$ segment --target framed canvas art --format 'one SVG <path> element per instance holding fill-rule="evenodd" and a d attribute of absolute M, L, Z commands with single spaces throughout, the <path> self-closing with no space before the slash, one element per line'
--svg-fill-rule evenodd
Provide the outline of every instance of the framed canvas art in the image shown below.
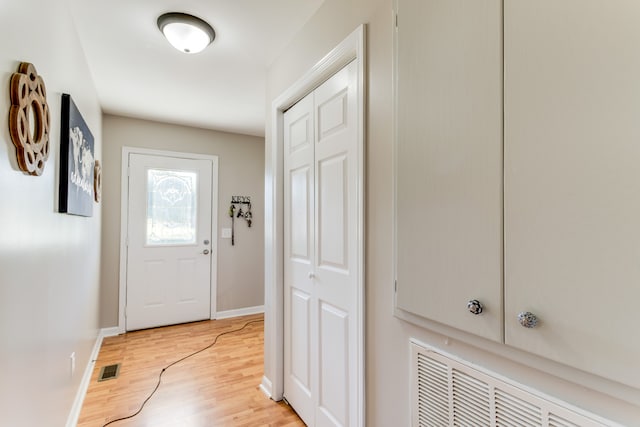
<path fill-rule="evenodd" d="M 60 149 L 59 208 L 59 212 L 83 216 L 92 216 L 94 193 L 94 138 L 83 118 L 69 94 L 62 94 L 62 114 Z"/>

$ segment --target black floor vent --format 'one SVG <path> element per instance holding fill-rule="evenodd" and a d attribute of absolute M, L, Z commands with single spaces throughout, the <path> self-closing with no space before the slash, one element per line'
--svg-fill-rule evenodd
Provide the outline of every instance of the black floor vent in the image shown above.
<path fill-rule="evenodd" d="M 118 374 L 119 374 L 120 364 L 118 363 L 119 364 L 109 365 L 102 367 L 98 378 L 98 382 L 103 381 L 111 379 L 117 378 Z"/>

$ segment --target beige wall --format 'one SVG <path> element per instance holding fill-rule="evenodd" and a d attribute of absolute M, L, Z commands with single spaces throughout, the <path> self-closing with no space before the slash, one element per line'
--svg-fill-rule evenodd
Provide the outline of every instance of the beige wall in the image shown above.
<path fill-rule="evenodd" d="M 251 196 L 254 221 L 250 229 L 245 222 L 236 220 L 235 246 L 231 246 L 231 239 L 218 239 L 217 312 L 264 305 L 264 236 L 264 139 L 256 137 L 174 125 L 110 115 L 104 115 L 103 203 L 104 210 L 103 227 L 103 267 L 101 277 L 101 326 L 106 327 L 116 326 L 118 322 L 120 219 L 121 158 L 123 146 L 212 155 L 218 156 L 219 164 L 218 189 L 219 193 L 218 230 L 232 227 L 228 211 L 232 195 Z"/>
<path fill-rule="evenodd" d="M 65 0 L 21 0 L 0 2 L 0 194 L 2 198 L 0 205 L 0 365 L 3 369 L 0 384 L 0 424 L 8 426 L 64 426 L 70 411 L 98 332 L 98 315 L 101 205 L 95 203 L 93 217 L 87 218 L 57 213 L 57 179 L 59 159 L 61 93 L 70 93 L 95 137 L 95 157 L 101 160 L 101 112 L 94 87 Z M 42 177 L 28 176 L 17 169 L 15 151 L 7 127 L 9 104 L 9 80 L 21 60 L 33 63 L 45 81 L 51 121 L 50 138 L 50 155 Z M 76 353 L 76 372 L 70 375 L 70 354 Z"/>
<path fill-rule="evenodd" d="M 442 350 L 584 408 L 620 421 L 626 425 L 636 425 L 640 415 L 640 391 L 590 376 L 576 370 L 538 358 L 468 335 L 463 339 L 447 339 L 444 335 L 406 323 L 393 316 L 393 171 L 392 84 L 393 0 L 326 0 L 324 4 L 268 70 L 267 108 L 271 109 L 271 103 L 359 25 L 366 22 L 368 29 L 368 90 L 366 158 L 366 258 L 365 277 L 366 309 L 366 423 L 367 427 L 409 426 L 410 419 L 409 341 L 412 337 Z M 267 329 L 265 371 L 266 380 L 273 379 L 269 338 L 273 332 Z M 266 173 L 268 182 L 276 172 L 276 166 L 267 156 Z M 267 123 L 266 153 L 271 154 L 271 124 Z M 266 265 L 267 274 L 272 274 L 271 265 Z"/>

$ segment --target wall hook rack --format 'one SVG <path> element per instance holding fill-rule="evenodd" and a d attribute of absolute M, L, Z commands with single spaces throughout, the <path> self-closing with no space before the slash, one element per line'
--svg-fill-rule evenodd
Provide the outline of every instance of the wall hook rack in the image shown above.
<path fill-rule="evenodd" d="M 229 210 L 229 214 L 231 218 L 232 223 L 232 227 L 231 240 L 232 246 L 235 245 L 235 218 L 244 218 L 247 222 L 248 227 L 251 227 L 253 219 L 253 215 L 251 211 L 251 196 L 232 196 L 230 209 Z M 242 205 L 247 205 L 246 210 L 243 210 Z M 236 205 L 241 205 L 238 209 Z"/>
<path fill-rule="evenodd" d="M 232 196 L 232 200 L 231 203 L 234 204 L 251 204 L 251 197 L 249 196 Z"/>

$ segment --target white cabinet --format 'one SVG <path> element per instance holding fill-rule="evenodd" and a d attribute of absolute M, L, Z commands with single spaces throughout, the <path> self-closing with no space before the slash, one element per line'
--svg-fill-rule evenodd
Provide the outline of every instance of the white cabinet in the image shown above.
<path fill-rule="evenodd" d="M 505 301 L 505 338 L 506 344 L 615 380 L 640 387 L 640 340 L 638 336 L 640 279 L 640 2 L 629 0 L 602 1 L 590 0 L 507 0 L 505 4 Z M 529 311 L 539 316 L 539 326 L 529 330 L 521 327 L 515 319 L 519 311 Z"/>
<path fill-rule="evenodd" d="M 396 49 L 397 78 L 396 213 L 396 309 L 435 321 L 631 386 L 640 387 L 640 342 L 636 326 L 640 296 L 640 24 L 640 2 L 629 0 L 512 0 L 498 1 L 398 0 L 399 26 Z M 528 329 L 518 323 L 518 313 L 530 312 L 538 316 L 538 326 Z M 476 317 L 465 310 L 468 299 L 479 299 L 485 306 L 484 312 Z"/>
<path fill-rule="evenodd" d="M 396 163 L 397 195 L 397 308 L 498 341 L 502 340 L 502 84 L 501 1 L 451 0 L 407 1 L 399 1 L 399 19 L 397 59 L 397 124 L 398 138 Z M 466 310 L 468 300 L 480 300 L 485 311 L 478 317 Z"/>

